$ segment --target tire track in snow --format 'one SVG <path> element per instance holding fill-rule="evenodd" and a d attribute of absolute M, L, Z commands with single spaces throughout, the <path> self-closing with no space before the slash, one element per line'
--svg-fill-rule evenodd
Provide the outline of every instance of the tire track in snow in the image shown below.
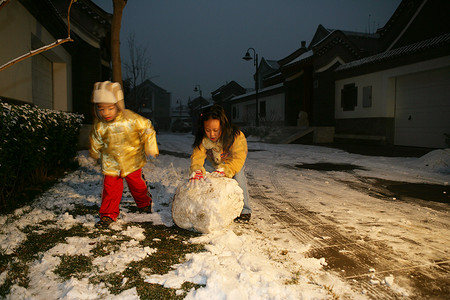
<path fill-rule="evenodd" d="M 398 299 L 400 295 L 395 293 L 389 286 L 377 284 L 385 277 L 378 277 L 392 274 L 400 277 L 400 282 L 410 287 L 406 274 L 403 270 L 416 268 L 408 261 L 396 257 L 401 257 L 390 247 L 381 241 L 363 240 L 354 234 L 348 232 L 340 233 L 333 219 L 329 219 L 309 210 L 297 201 L 298 197 L 290 194 L 278 179 L 276 170 L 271 168 L 268 175 L 271 180 L 271 186 L 264 189 L 260 186 L 252 171 L 248 171 L 249 185 L 249 191 L 253 199 L 270 212 L 277 221 L 283 224 L 298 241 L 304 244 L 311 244 L 309 255 L 316 258 L 324 257 L 328 264 L 328 269 L 345 278 L 357 290 L 363 290 L 368 297 L 376 299 Z M 324 186 L 312 186 L 318 181 L 304 182 L 301 184 L 304 191 L 309 191 L 312 196 L 323 194 L 331 195 L 336 198 L 340 197 L 324 190 Z M 393 270 L 388 274 L 382 274 L 384 270 Z M 367 274 L 371 270 L 378 270 L 379 273 L 374 272 Z"/>

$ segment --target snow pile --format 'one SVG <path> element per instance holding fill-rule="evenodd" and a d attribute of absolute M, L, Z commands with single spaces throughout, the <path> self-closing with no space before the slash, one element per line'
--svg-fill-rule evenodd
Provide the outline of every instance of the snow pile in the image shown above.
<path fill-rule="evenodd" d="M 450 172 L 450 148 L 446 148 L 448 149 L 440 149 L 432 151 L 423 156 L 419 158 L 419 163 L 423 166 L 433 171 L 445 174 L 449 174 Z"/>
<path fill-rule="evenodd" d="M 55 214 L 51 212 L 45 210 L 37 209 L 32 210 L 28 205 L 24 207 L 16 210 L 15 213 L 15 217 L 19 218 L 13 222 L 7 224 L 2 224 L 0 232 L 0 249 L 4 251 L 9 255 L 13 253 L 17 247 L 27 239 L 26 234 L 22 231 L 25 227 L 40 223 L 41 222 L 55 219 Z M 6 223 L 6 218 L 5 221 L 1 222 Z"/>
<path fill-rule="evenodd" d="M 185 299 L 300 299 L 325 299 L 329 296 L 326 290 L 319 287 L 306 276 L 300 275 L 295 279 L 293 273 L 307 267 L 311 273 L 320 274 L 322 267 L 317 259 L 307 259 L 302 262 L 292 265 L 291 254 L 295 255 L 296 249 L 285 250 L 285 255 L 279 253 L 278 245 L 274 244 L 269 237 L 258 237 L 253 234 L 244 233 L 237 235 L 231 230 L 215 231 L 190 240 L 194 243 L 207 244 L 205 252 L 189 254 L 185 263 L 177 265 L 175 269 L 164 275 L 154 274 L 148 275 L 144 282 L 162 285 L 167 288 L 180 289 L 184 282 L 191 282 L 203 286 L 197 289 L 191 289 Z M 296 284 L 288 284 L 291 280 L 296 280 Z M 290 268 L 282 267 L 283 263 L 289 265 Z M 353 299 L 357 295 L 351 294 Z"/>
<path fill-rule="evenodd" d="M 101 236 L 96 238 L 80 237 L 68 237 L 64 243 L 60 243 L 44 253 L 30 265 L 29 274 L 30 281 L 27 289 L 16 284 L 12 286 L 9 299 L 96 299 L 100 298 L 115 299 L 139 299 L 135 288 L 123 292 L 122 294 L 115 296 L 111 294 L 105 284 L 95 285 L 89 282 L 90 277 L 95 276 L 99 273 L 103 274 L 120 273 L 127 267 L 130 262 L 141 260 L 147 256 L 152 254 L 157 250 L 147 247 L 142 247 L 137 240 L 130 240 L 120 245 L 120 249 L 111 252 L 105 256 L 98 257 L 93 260 L 94 270 L 81 280 L 72 277 L 68 280 L 61 282 L 61 278 L 53 272 L 61 263 L 61 255 L 79 255 L 90 256 L 93 248 L 99 243 L 113 237 Z M 126 231 L 128 236 L 134 236 L 136 232 L 139 238 L 139 228 L 134 227 L 128 227 Z"/>
<path fill-rule="evenodd" d="M 172 209 L 172 216 L 175 223 L 181 228 L 195 231 L 203 233 L 207 233 L 222 229 L 230 225 L 236 217 L 238 217 L 243 207 L 243 192 L 234 179 L 224 177 L 216 178 L 210 176 L 205 179 L 198 182 L 187 184 L 183 184 L 178 188 L 173 200 Z"/>

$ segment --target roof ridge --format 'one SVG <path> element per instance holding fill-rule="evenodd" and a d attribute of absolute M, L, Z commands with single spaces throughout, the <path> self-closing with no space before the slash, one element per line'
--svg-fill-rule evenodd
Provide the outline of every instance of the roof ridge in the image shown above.
<path fill-rule="evenodd" d="M 398 57 L 399 55 L 409 54 L 423 50 L 425 48 L 431 48 L 436 46 L 443 45 L 450 43 L 450 32 L 442 35 L 431 38 L 424 40 L 411 44 L 397 48 L 383 52 L 347 63 L 336 68 L 336 71 L 341 71 L 350 69 L 364 65 L 368 64 L 382 61 Z"/>

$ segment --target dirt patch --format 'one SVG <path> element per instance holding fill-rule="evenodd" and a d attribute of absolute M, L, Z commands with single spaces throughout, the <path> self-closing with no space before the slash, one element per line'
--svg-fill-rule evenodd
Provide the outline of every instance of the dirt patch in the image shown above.
<path fill-rule="evenodd" d="M 420 157 L 436 149 L 431 148 L 416 147 L 404 146 L 400 146 L 381 144 L 375 142 L 365 141 L 337 140 L 331 144 L 319 144 L 321 146 L 340 149 L 350 153 L 372 156 L 399 157 Z"/>
<path fill-rule="evenodd" d="M 321 171 L 343 171 L 347 172 L 357 170 L 368 170 L 364 168 L 356 165 L 350 164 L 337 164 L 322 162 L 323 163 L 305 164 L 295 165 L 296 168 L 301 169 L 305 169 Z"/>
<path fill-rule="evenodd" d="M 450 191 L 449 186 L 439 185 L 434 184 L 416 183 L 408 183 L 392 181 L 377 179 L 377 184 L 382 186 L 401 199 L 406 198 L 416 198 L 424 200 L 437 202 L 450 204 Z"/>
<path fill-rule="evenodd" d="M 444 185 L 421 183 L 412 183 L 388 180 L 376 178 L 369 178 L 358 176 L 359 181 L 351 181 L 337 180 L 344 183 L 348 186 L 376 198 L 386 200 L 409 201 L 428 201 L 447 204 L 450 204 L 450 188 L 448 185 Z M 351 164 L 337 164 L 322 162 L 311 164 L 301 164 L 295 165 L 295 168 L 300 169 L 306 169 L 326 172 L 335 171 L 352 172 L 355 170 L 368 170 L 363 167 Z M 428 203 L 428 207 L 436 208 L 436 206 Z"/>
<path fill-rule="evenodd" d="M 184 153 L 171 151 L 165 150 L 160 150 L 160 154 L 169 155 L 181 158 L 190 158 L 191 154 Z"/>
<path fill-rule="evenodd" d="M 450 204 L 450 186 L 433 184 L 419 183 L 411 183 L 388 180 L 376 178 L 372 178 L 358 177 L 359 181 L 353 181 L 337 180 L 344 183 L 351 188 L 367 194 L 372 197 L 384 200 L 412 202 L 428 207 L 439 210 L 443 209 L 448 210 L 448 204 Z"/>

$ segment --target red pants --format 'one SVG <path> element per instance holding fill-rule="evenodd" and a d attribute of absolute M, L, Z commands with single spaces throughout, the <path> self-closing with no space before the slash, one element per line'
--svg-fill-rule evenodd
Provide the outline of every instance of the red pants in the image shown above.
<path fill-rule="evenodd" d="M 123 191 L 123 178 L 109 175 L 104 175 L 104 179 L 101 206 L 99 211 L 100 217 L 107 216 L 116 221 L 119 214 L 119 207 Z M 142 175 L 142 170 L 140 169 L 124 177 L 127 183 L 130 191 L 136 203 L 138 208 L 142 208 L 151 205 L 152 199 L 149 193 L 145 182 Z"/>

